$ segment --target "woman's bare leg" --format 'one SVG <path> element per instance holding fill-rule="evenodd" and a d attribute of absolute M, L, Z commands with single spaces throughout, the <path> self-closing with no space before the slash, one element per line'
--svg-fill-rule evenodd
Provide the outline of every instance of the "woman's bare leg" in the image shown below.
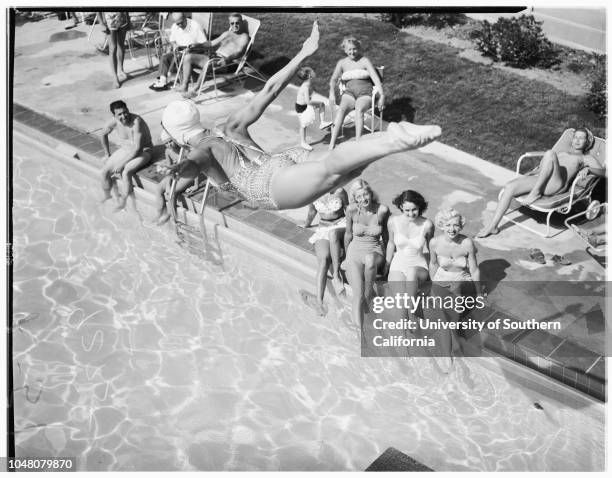
<path fill-rule="evenodd" d="M 564 183 L 560 168 L 558 157 L 554 151 L 547 151 L 542 159 L 540 163 L 540 170 L 538 174 L 537 179 L 532 189 L 524 200 L 524 204 L 531 204 L 541 197 L 543 193 L 549 195 L 555 194 L 558 191 L 563 187 Z"/>
<path fill-rule="evenodd" d="M 375 253 L 371 253 L 366 256 L 364 262 L 365 262 L 364 269 L 364 298 L 368 304 L 374 296 L 374 286 L 379 268 L 384 263 L 384 259 L 382 255 Z"/>
<path fill-rule="evenodd" d="M 355 139 L 361 138 L 363 132 L 364 124 L 364 112 L 371 108 L 372 100 L 370 96 L 364 96 L 357 99 L 355 103 Z"/>
<path fill-rule="evenodd" d="M 118 78 L 117 69 L 118 65 L 117 64 L 118 32 L 119 31 L 111 30 L 108 36 L 109 58 L 111 68 L 111 72 L 113 76 L 114 80 L 113 85 L 116 89 L 120 87 L 120 82 Z"/>
<path fill-rule="evenodd" d="M 364 306 L 364 266 L 357 262 L 351 262 L 347 264 L 347 272 L 349 283 L 351 286 L 353 294 L 352 303 L 351 314 L 354 324 L 358 327 L 360 332 L 363 333 Z"/>
<path fill-rule="evenodd" d="M 341 98 L 341 102 L 337 109 L 336 115 L 334 119 L 329 147 L 329 151 L 333 150 L 334 148 L 345 118 L 349 111 L 353 110 L 355 107 L 355 101 L 351 95 L 343 94 Z"/>
<path fill-rule="evenodd" d="M 527 193 L 531 191 L 537 179 L 536 176 L 523 176 L 509 182 L 504 188 L 500 197 L 496 210 L 492 219 L 476 236 L 483 238 L 499 232 L 498 225 L 504 215 L 509 207 L 513 198 Z"/>
<path fill-rule="evenodd" d="M 398 124 L 391 123 L 387 131 L 368 135 L 358 142 L 351 142 L 343 143 L 333 151 L 326 153 L 324 158 L 319 161 L 308 161 L 279 169 L 273 177 L 271 184 L 271 194 L 280 209 L 289 209 L 305 206 L 333 188 L 343 185 L 353 177 L 355 172 L 375 161 L 390 154 L 419 148 L 431 142 L 442 133 L 438 126 L 421 126 L 403 122 Z"/>
<path fill-rule="evenodd" d="M 340 263 L 342 243 L 342 239 L 344 236 L 344 229 L 337 229 L 330 232 L 329 237 L 330 238 L 329 245 L 332 267 L 332 277 L 337 294 L 344 288 L 340 274 Z"/>
<path fill-rule="evenodd" d="M 316 52 L 318 48 L 319 34 L 318 24 L 315 20 L 310 37 L 305 41 L 301 49 L 295 57 L 285 66 L 268 80 L 261 91 L 259 91 L 246 107 L 239 110 L 231 114 L 227 120 L 224 129 L 224 134 L 230 138 L 234 138 L 244 143 L 260 148 L 251 137 L 248 131 L 248 127 L 260 118 L 265 110 L 288 84 L 298 70 L 302 62 Z"/>
<path fill-rule="evenodd" d="M 117 30 L 117 43 L 116 47 L 117 57 L 117 72 L 118 76 L 121 76 L 120 80 L 124 82 L 127 78 L 127 75 L 124 70 L 125 43 L 125 39 L 127 32 L 127 27 L 122 27 Z"/>
<path fill-rule="evenodd" d="M 320 240 L 315 243 L 315 251 L 318 263 L 317 268 L 317 274 L 316 278 L 317 284 L 317 299 L 320 305 L 322 305 L 327 281 L 327 273 L 330 263 L 330 256 L 329 241 L 325 240 Z"/>

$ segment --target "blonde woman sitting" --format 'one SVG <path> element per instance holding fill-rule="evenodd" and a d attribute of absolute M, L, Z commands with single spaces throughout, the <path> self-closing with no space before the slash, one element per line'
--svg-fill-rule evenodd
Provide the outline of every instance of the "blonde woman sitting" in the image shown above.
<path fill-rule="evenodd" d="M 480 282 L 480 272 L 476 255 L 477 251 L 473 240 L 461 233 L 465 223 L 465 218 L 453 208 L 439 211 L 435 218 L 436 226 L 442 230 L 443 234 L 436 236 L 430 242 L 430 259 L 429 270 L 433 282 L 448 288 L 456 295 L 466 291 L 466 285 L 473 285 L 477 295 L 482 295 L 482 290 Z"/>

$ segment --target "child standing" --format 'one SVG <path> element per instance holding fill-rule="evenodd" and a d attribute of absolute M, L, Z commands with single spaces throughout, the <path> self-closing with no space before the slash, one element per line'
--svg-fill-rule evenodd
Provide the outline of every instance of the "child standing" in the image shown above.
<path fill-rule="evenodd" d="M 300 126 L 300 141 L 301 147 L 309 151 L 313 149 L 306 140 L 306 128 L 315 122 L 315 107 L 318 111 L 322 129 L 326 126 L 324 119 L 325 107 L 324 102 L 315 101 L 311 101 L 312 94 L 313 90 L 311 81 L 316 75 L 313 69 L 309 67 L 302 67 L 297 73 L 298 77 L 302 82 L 297 94 L 295 109 L 298 115 Z"/>

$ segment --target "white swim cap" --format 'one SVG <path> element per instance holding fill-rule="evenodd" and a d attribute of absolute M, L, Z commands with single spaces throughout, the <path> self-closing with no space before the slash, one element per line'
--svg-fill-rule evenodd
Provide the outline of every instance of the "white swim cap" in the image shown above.
<path fill-rule="evenodd" d="M 200 114 L 194 102 L 190 100 L 185 99 L 174 101 L 168 104 L 163 113 L 162 118 L 162 124 L 169 134 L 177 141 L 185 145 L 190 138 L 203 131 L 204 129 L 200 123 Z"/>

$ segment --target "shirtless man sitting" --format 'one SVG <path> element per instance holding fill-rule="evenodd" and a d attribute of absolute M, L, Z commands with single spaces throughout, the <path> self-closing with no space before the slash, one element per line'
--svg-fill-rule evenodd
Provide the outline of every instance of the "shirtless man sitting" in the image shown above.
<path fill-rule="evenodd" d="M 555 152 L 550 150 L 545 153 L 536 174 L 521 176 L 511 181 L 505 186 L 492 219 L 476 236 L 482 238 L 498 233 L 498 225 L 510 205 L 513 198 L 527 194 L 522 204 L 528 205 L 533 203 L 543 196 L 551 196 L 569 189 L 576 176 L 583 181 L 589 173 L 602 177 L 606 174 L 605 168 L 592 156 L 588 154 L 594 145 L 594 136 L 587 128 L 576 128 L 570 146 L 567 151 Z"/>
<path fill-rule="evenodd" d="M 183 61 L 183 70 L 182 83 L 176 90 L 186 93 L 188 88 L 189 81 L 194 65 L 203 69 L 198 80 L 198 85 L 206 73 L 205 67 L 208 61 L 212 59 L 219 66 L 223 66 L 242 55 L 250 40 L 248 33 L 244 29 L 244 22 L 242 16 L 238 13 L 234 13 L 229 16 L 230 29 L 226 31 L 214 40 L 205 42 L 199 45 L 188 47 L 188 52 Z M 202 47 L 210 50 L 205 53 L 197 53 L 191 50 Z"/>
<path fill-rule="evenodd" d="M 123 180 L 123 191 L 119 187 L 119 203 L 116 210 L 124 209 L 128 196 L 133 192 L 132 179 L 134 173 L 149 163 L 152 157 L 152 141 L 149 128 L 145 122 L 140 116 L 130 113 L 125 103 L 121 100 L 110 103 L 110 108 L 113 118 L 104 128 L 102 132 L 101 141 L 105 154 L 105 163 L 101 173 L 102 186 L 104 193 L 103 202 L 111 198 L 112 178 Z M 111 155 L 108 137 L 112 131 L 116 131 L 120 148 Z"/>

